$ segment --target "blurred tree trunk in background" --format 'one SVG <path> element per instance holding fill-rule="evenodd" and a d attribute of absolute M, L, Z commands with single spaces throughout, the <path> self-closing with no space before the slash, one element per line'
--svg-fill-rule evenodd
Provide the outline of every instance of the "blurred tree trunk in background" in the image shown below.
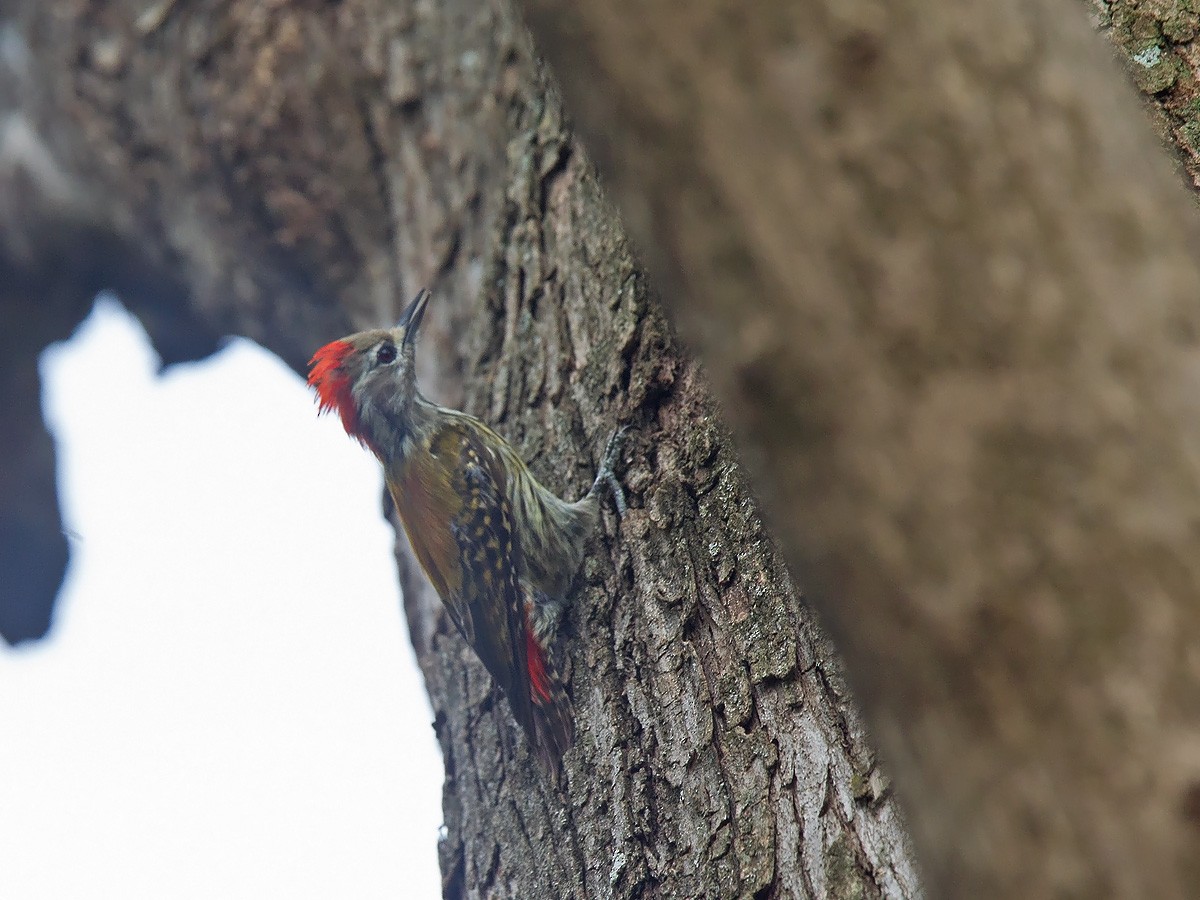
<path fill-rule="evenodd" d="M 1077 6 L 1062 1 L 755 4 L 526 0 L 525 8 L 657 279 L 709 362 L 791 561 L 810 560 L 852 675 L 895 768 L 934 896 L 1186 896 L 1200 858 L 1196 579 L 1195 336 L 1200 333 L 1195 219 L 1166 175 L 1133 104 Z M 8 2 L 0 14 L 0 282 L 12 453 L 24 468 L 0 482 L 1 517 L 39 527 L 50 564 L 31 596 L 55 580 L 63 546 L 52 519 L 52 465 L 29 392 L 35 353 L 74 326 L 98 287 L 115 286 L 168 362 L 205 355 L 221 334 L 244 333 L 302 370 L 312 348 L 351 329 L 387 323 L 420 285 L 436 291 L 420 359 L 425 393 L 493 422 L 556 490 L 581 493 L 612 427 L 632 423 L 623 478 L 633 507 L 621 522 L 608 511 L 561 636 L 580 732 L 560 793 L 541 778 L 488 678 L 449 627 L 400 537 L 397 552 L 410 631 L 430 689 L 447 769 L 442 863 L 447 897 L 915 896 L 920 892 L 898 812 L 833 656 L 767 533 L 699 367 L 679 345 L 510 9 L 498 0 L 291 2 Z M 1160 120 L 1184 147 L 1195 127 L 1190 18 L 1115 1 L 1094 6 L 1166 110 Z M 0 624 L 11 639 L 39 631 L 29 615 L 21 629 Z"/>

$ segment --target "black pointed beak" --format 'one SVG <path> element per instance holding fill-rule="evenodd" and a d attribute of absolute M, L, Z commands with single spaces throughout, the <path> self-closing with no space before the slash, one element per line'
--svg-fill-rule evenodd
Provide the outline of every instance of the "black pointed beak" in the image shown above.
<path fill-rule="evenodd" d="M 422 288 L 403 312 L 397 327 L 404 329 L 404 343 L 412 343 L 418 331 L 431 295 L 430 290 Z"/>

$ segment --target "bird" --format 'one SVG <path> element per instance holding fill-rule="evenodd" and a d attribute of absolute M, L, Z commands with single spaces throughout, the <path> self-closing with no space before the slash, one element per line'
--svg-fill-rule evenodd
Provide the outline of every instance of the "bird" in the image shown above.
<path fill-rule="evenodd" d="M 599 496 L 606 487 L 611 491 L 619 516 L 626 513 L 625 497 L 614 471 L 627 426 L 612 432 L 591 489 L 578 501 L 566 502 L 538 481 L 511 444 L 477 417 L 430 402 L 418 391 L 415 368 L 416 341 L 432 294 L 424 288 L 412 299 L 394 328 L 361 331 L 323 345 L 309 362 L 308 385 L 315 391 L 319 413 L 336 412 L 347 433 L 374 454 L 382 466 L 385 482 L 414 553 L 452 621 L 503 692 L 538 759 L 547 770 L 558 772 L 563 755 L 574 744 L 574 721 L 569 695 L 549 652 L 571 585 L 599 523 Z"/>

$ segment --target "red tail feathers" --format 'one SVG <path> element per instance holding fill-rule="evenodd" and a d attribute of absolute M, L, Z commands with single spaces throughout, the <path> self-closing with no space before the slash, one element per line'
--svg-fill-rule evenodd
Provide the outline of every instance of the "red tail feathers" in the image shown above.
<path fill-rule="evenodd" d="M 526 607 L 526 659 L 532 705 L 533 726 L 530 736 L 536 752 L 546 770 L 557 773 L 563 754 L 574 744 L 574 724 L 570 701 L 558 675 L 548 662 L 544 651 L 534 635 Z"/>

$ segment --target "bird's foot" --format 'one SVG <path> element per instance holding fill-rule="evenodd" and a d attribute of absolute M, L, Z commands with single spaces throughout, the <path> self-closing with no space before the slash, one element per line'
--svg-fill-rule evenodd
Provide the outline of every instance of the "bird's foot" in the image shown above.
<path fill-rule="evenodd" d="M 616 466 L 620 459 L 626 434 L 632 426 L 626 425 L 615 430 L 610 436 L 589 495 L 597 495 L 602 487 L 606 488 L 611 492 L 619 517 L 623 519 L 628 509 L 624 490 L 616 474 Z"/>

